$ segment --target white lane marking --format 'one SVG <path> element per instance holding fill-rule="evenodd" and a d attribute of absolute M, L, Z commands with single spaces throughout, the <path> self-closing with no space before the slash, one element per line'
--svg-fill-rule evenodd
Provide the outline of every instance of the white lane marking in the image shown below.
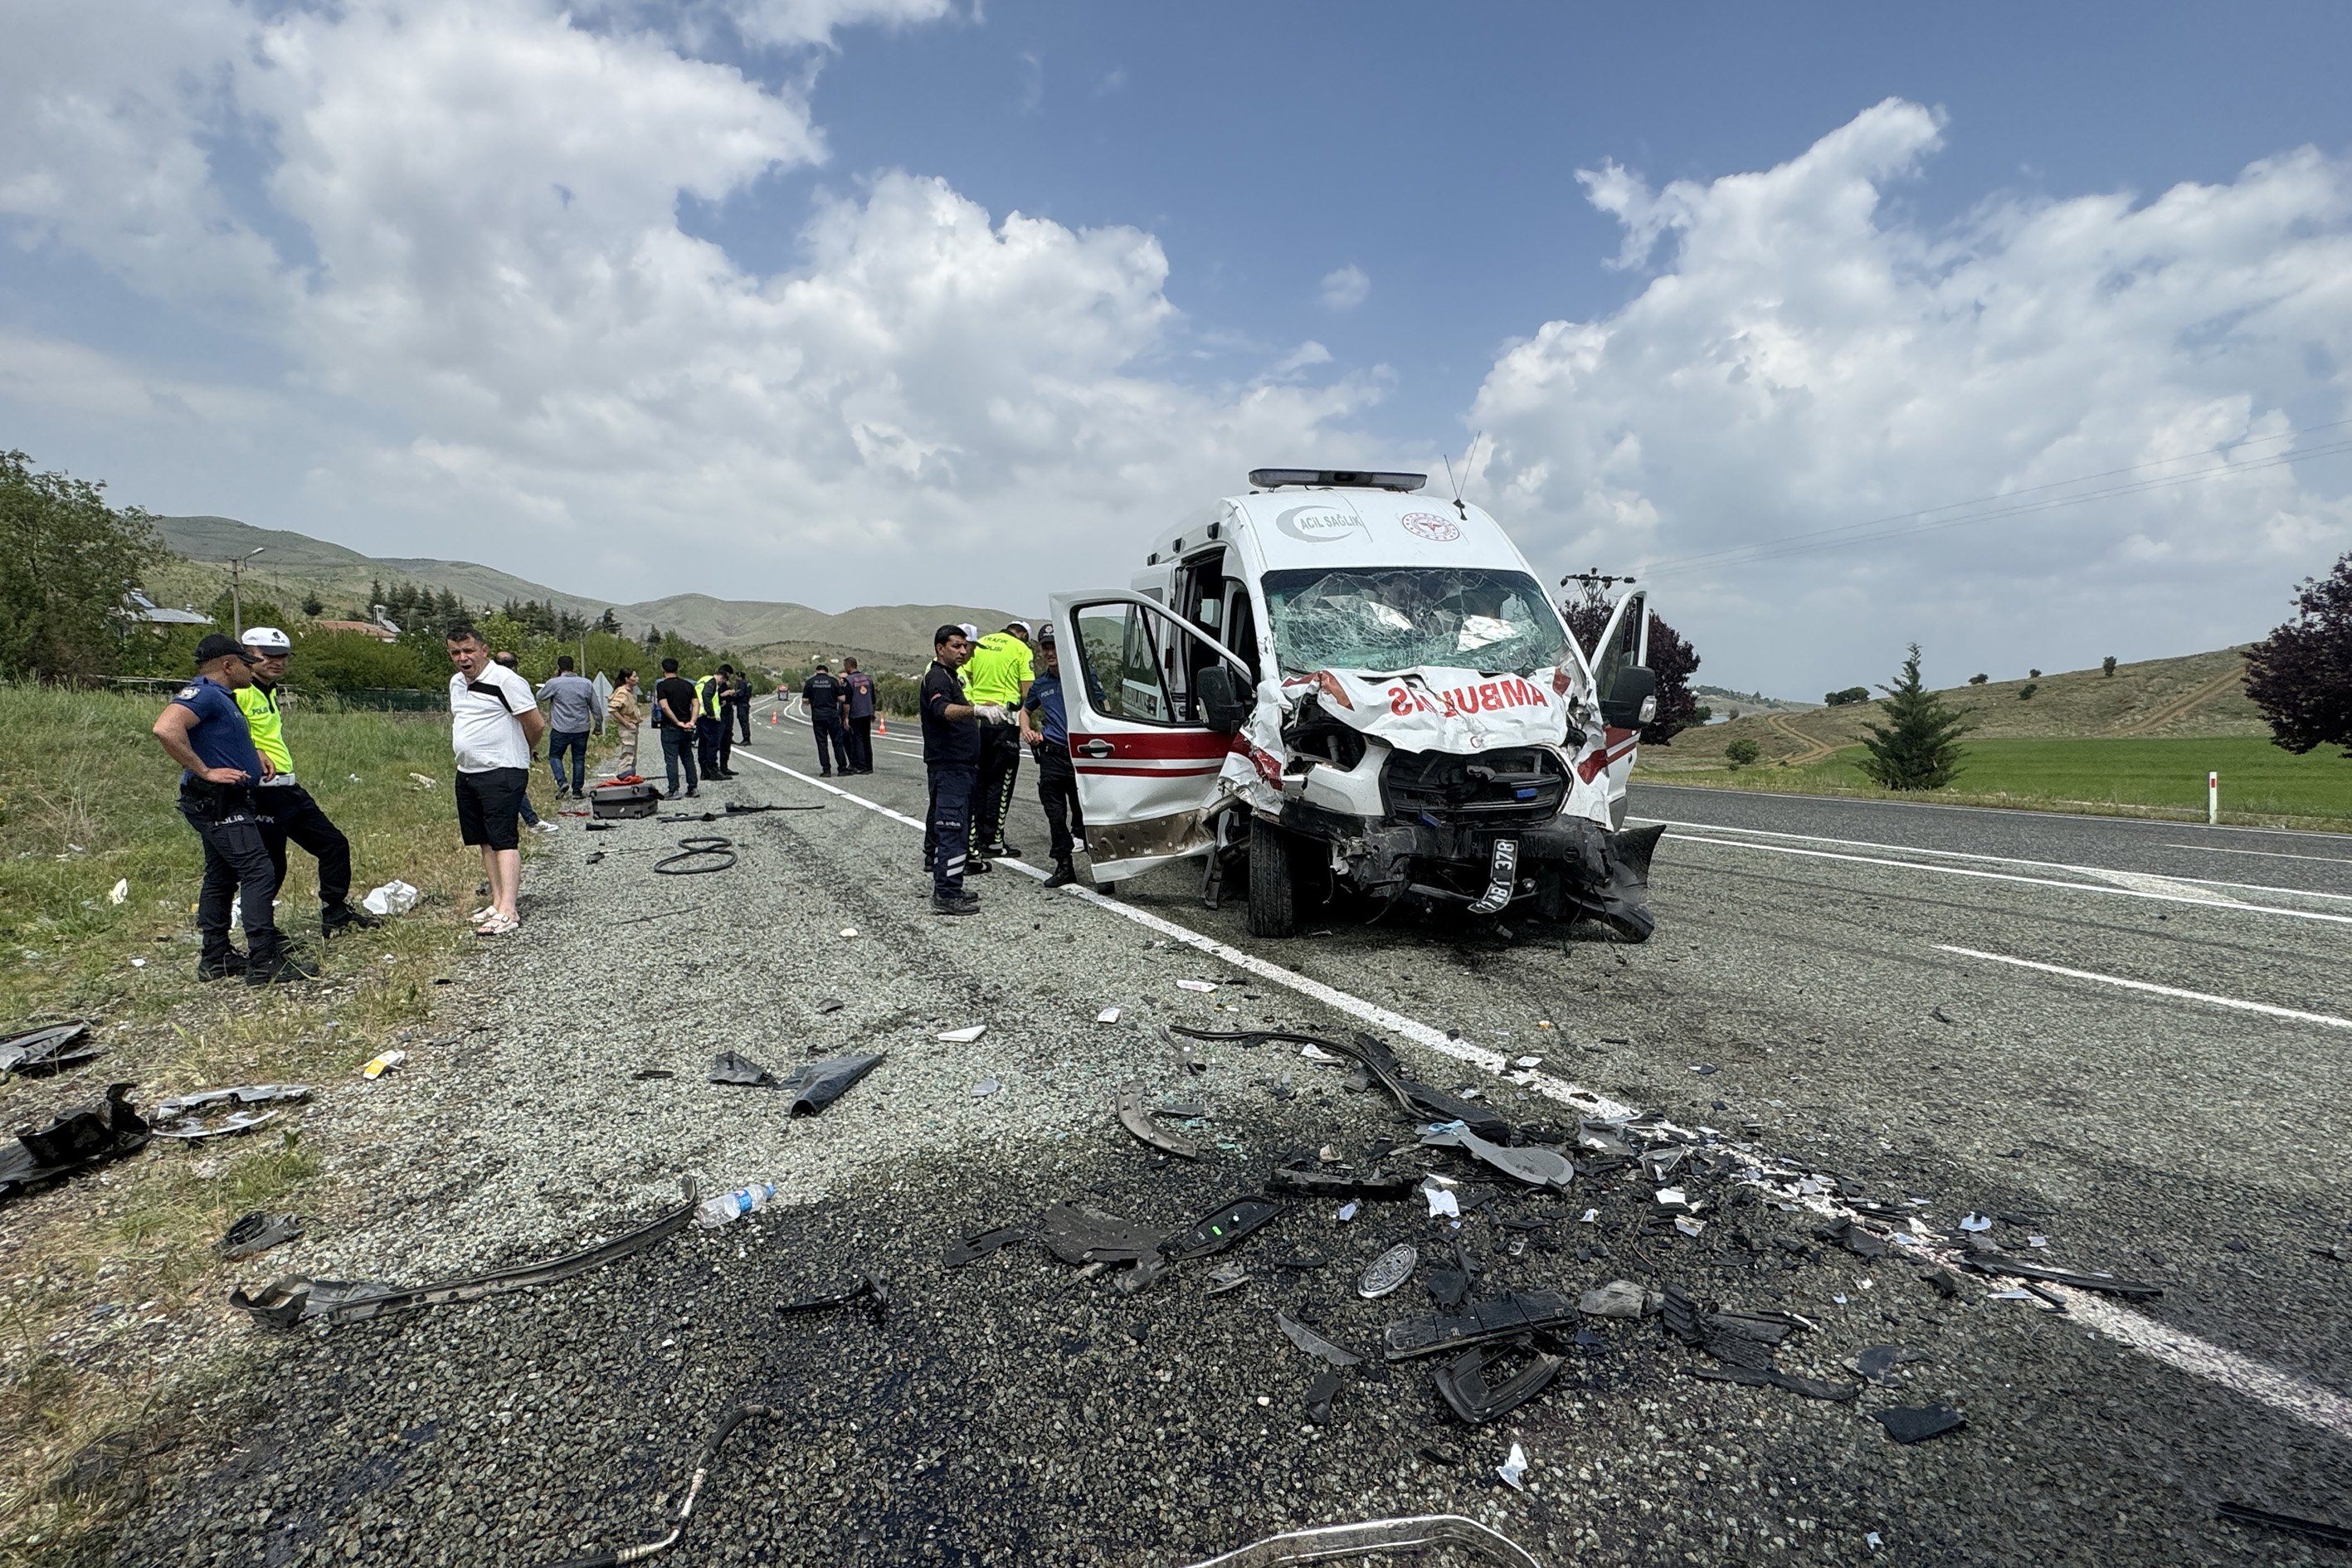
<path fill-rule="evenodd" d="M 2203 823 L 2195 819 L 2144 817 L 2097 813 L 2053 811 L 1924 802 L 1874 799 L 1860 796 L 1667 784 L 1651 776 L 1632 781 L 1637 788 L 1687 795 L 1751 796 L 1819 804 L 1888 808 L 1902 811 L 1927 811 L 2011 816 L 2044 819 L 2053 818 L 2168 830 L 2192 825 L 2199 832 L 2252 834 L 2296 838 L 2343 839 L 2347 835 L 2330 830 L 2268 827 Z"/>
<path fill-rule="evenodd" d="M 1447 1036 L 1444 1032 L 1245 952 L 1146 910 L 1107 897 L 1093 889 L 1074 885 L 1058 889 L 1271 983 L 1286 987 L 1358 1020 L 1404 1037 L 1444 1055 L 1500 1075 L 1509 1065 L 1507 1058 Z M 1590 1117 L 1632 1120 L 1638 1110 L 1549 1074 L 1531 1074 L 1528 1087 Z M 751 760 L 919 831 L 924 823 L 824 781 L 752 753 Z M 1043 881 L 1049 873 L 1018 859 L 998 859 L 991 863 Z"/>
<path fill-rule="evenodd" d="M 2352 1440 L 2352 1400 L 2082 1289 L 2063 1286 L 2052 1288 L 2068 1302 L 2069 1311 L 2097 1331 L 2175 1369 L 2202 1377 L 2336 1436 Z"/>
<path fill-rule="evenodd" d="M 1970 852 L 1963 852 L 1755 828 L 1629 816 L 1628 822 L 1660 823 L 1677 831 L 1697 829 L 1711 832 L 1731 832 L 1760 837 L 1778 838 L 1937 858 L 1981 861 L 1992 864 L 2070 872 L 2116 879 L 2121 885 L 2134 885 L 2129 879 L 2148 878 L 2151 885 L 2170 883 L 2197 888 L 2228 889 L 2352 901 L 2352 895 L 2329 893 L 2263 884 L 2251 884 L 2202 878 L 2173 877 L 2073 863 L 2052 862 Z M 2211 901 L 2242 901 L 2217 894 Z M 2227 853 L 2263 854 L 2254 851 L 2221 851 Z"/>
<path fill-rule="evenodd" d="M 2138 1313 L 2099 1299 L 2087 1299 L 2088 1305 L 2070 1304 L 2087 1322 L 2133 1349 L 2300 1420 L 2352 1437 L 2352 1402 Z M 1060 889 L 1211 955 L 1455 1058 L 1500 1072 L 1506 1058 L 1448 1037 L 1440 1031 L 1251 955 L 1162 918 L 1075 886 Z M 1539 1071 L 1528 1084 L 1540 1094 L 1594 1116 L 1633 1120 L 1637 1110 Z M 922 823 L 871 800 L 756 755 L 751 760 L 919 831 Z M 1021 861 L 997 861 L 1042 880 L 1045 873 Z"/>
<path fill-rule="evenodd" d="M 2028 960 L 1948 944 L 1936 944 L 1939 951 L 2127 989 L 2327 1026 L 2352 1029 L 2352 1018 L 2296 1010 Z"/>
<path fill-rule="evenodd" d="M 2186 904 L 2231 913 L 2258 913 L 2352 926 L 2352 915 L 2286 909 L 2270 905 L 2183 896 L 2097 883 L 2076 882 L 1948 866 L 1744 841 L 1709 838 L 1685 832 L 1675 835 L 1668 842 L 1678 844 L 1709 844 L 1760 852 L 1836 860 L 1952 876 L 1995 880 L 2105 895 Z"/>
<path fill-rule="evenodd" d="M 2170 843 L 2159 847 L 2210 853 L 2218 853 L 2251 857 L 2284 858 L 2352 866 L 2352 858 L 2295 854 L 2282 852 L 2239 849 L 2212 846 Z"/>

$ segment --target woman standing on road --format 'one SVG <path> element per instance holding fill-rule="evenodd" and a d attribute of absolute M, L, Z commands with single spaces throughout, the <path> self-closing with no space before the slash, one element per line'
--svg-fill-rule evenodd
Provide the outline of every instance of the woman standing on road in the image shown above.
<path fill-rule="evenodd" d="M 615 774 L 634 774 L 636 771 L 637 745 L 642 715 L 638 703 L 638 679 L 634 669 L 625 668 L 618 672 L 615 687 L 607 701 L 608 717 L 617 729 L 621 763 L 615 770 Z"/>

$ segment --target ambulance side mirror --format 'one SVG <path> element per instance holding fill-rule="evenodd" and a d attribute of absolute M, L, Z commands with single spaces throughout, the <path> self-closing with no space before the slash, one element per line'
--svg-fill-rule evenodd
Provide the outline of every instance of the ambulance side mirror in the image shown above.
<path fill-rule="evenodd" d="M 1246 721 L 1255 703 L 1255 693 L 1241 672 L 1221 661 L 1202 668 L 1196 680 L 1196 691 L 1202 722 L 1211 731 L 1224 735 L 1235 734 Z"/>
<path fill-rule="evenodd" d="M 1605 723 L 1612 728 L 1633 730 L 1655 719 L 1657 681 L 1653 670 L 1641 665 L 1628 665 L 1618 670 L 1601 706 Z"/>

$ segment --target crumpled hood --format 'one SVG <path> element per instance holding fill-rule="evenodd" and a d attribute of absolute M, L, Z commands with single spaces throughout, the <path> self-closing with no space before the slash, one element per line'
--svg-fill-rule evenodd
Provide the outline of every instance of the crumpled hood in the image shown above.
<path fill-rule="evenodd" d="M 1376 677 L 1348 670 L 1327 670 L 1285 681 L 1285 692 L 1293 700 L 1308 690 L 1319 691 L 1324 713 L 1366 734 L 1375 735 L 1401 750 L 1469 755 L 1498 748 L 1565 743 L 1575 674 L 1564 666 L 1538 671 L 1531 678 L 1484 676 L 1475 669 L 1424 667 Z"/>

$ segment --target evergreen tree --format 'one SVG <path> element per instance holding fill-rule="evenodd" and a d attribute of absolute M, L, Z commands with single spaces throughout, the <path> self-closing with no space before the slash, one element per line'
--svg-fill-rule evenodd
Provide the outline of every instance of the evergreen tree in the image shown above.
<path fill-rule="evenodd" d="M 1863 742 L 1867 754 L 1859 765 L 1864 775 L 1886 789 L 1901 791 L 1939 789 L 1950 784 L 1960 773 L 1963 755 L 1958 738 L 1973 727 L 1936 692 L 1925 688 L 1921 679 L 1919 645 L 1909 645 L 1908 655 L 1895 684 L 1885 685 L 1886 724 L 1864 724 L 1870 737 Z"/>
<path fill-rule="evenodd" d="M 623 628 L 614 607 L 606 606 L 593 629 L 606 635 L 620 636 Z"/>

